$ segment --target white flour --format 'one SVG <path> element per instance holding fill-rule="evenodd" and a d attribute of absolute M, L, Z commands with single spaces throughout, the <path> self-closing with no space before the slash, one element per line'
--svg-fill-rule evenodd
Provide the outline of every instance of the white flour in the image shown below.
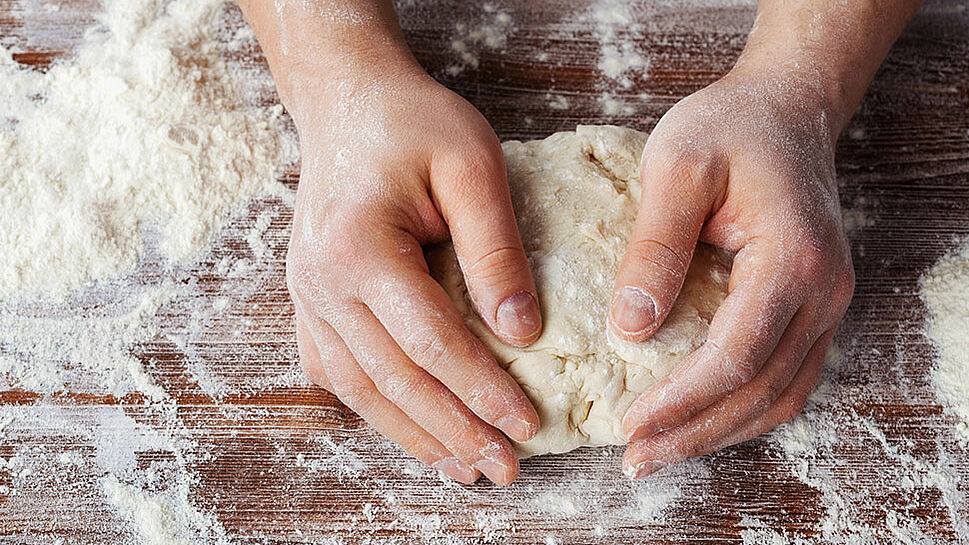
<path fill-rule="evenodd" d="M 969 449 L 969 244 L 964 244 L 961 248 L 945 256 L 920 279 L 921 295 L 928 309 L 926 332 L 938 350 L 938 360 L 933 371 L 934 382 L 940 399 L 956 419 L 956 428 L 960 441 Z"/>
<path fill-rule="evenodd" d="M 177 483 L 171 492 L 154 494 L 145 491 L 135 486 L 123 484 L 113 475 L 109 474 L 101 481 L 107 500 L 130 524 L 141 537 L 145 545 L 196 545 L 200 543 L 219 545 L 231 543 L 218 521 L 212 515 L 201 512 L 191 501 L 188 481 Z"/>
<path fill-rule="evenodd" d="M 470 68 L 478 68 L 480 61 L 480 52 L 484 50 L 491 51 L 500 51 L 505 47 L 508 35 L 514 30 L 512 18 L 507 11 L 500 9 L 493 4 L 487 2 L 482 5 L 483 14 L 481 20 L 471 24 L 461 22 L 455 25 L 455 32 L 449 46 L 456 59 L 445 70 L 449 76 L 456 76 Z"/>
<path fill-rule="evenodd" d="M 139 361 L 129 351 L 134 343 L 150 339 L 155 331 L 148 319 L 184 289 L 169 281 L 160 285 L 132 287 L 125 300 L 113 303 L 107 302 L 95 311 L 66 309 L 54 316 L 25 313 L 0 307 L 0 386 L 24 389 L 35 392 L 80 391 L 97 391 L 120 397 L 137 390 L 156 402 L 165 399 L 168 395 L 152 381 Z"/>
<path fill-rule="evenodd" d="M 0 263 L 0 385 L 38 392 L 97 391 L 119 396 L 136 390 L 157 401 L 167 397 L 152 381 L 129 347 L 159 334 L 152 319 L 160 307 L 195 290 L 193 282 L 177 282 L 170 272 L 153 270 L 159 262 L 169 269 L 196 261 L 225 222 L 256 196 L 285 196 L 286 190 L 275 181 L 281 167 L 296 160 L 294 138 L 282 129 L 281 106 L 256 107 L 251 96 L 259 79 L 224 60 L 221 40 L 239 49 L 252 33 L 234 32 L 225 39 L 221 22 L 223 0 L 189 1 L 107 1 L 99 25 L 89 30 L 72 59 L 54 63 L 45 73 L 13 62 L 10 50 L 0 47 L 0 170 L 0 251 L 5 257 Z M 257 261 L 266 257 L 267 249 L 262 239 L 274 211 L 263 210 L 246 239 Z"/>
<path fill-rule="evenodd" d="M 276 180 L 281 168 L 295 161 L 295 136 L 284 129 L 281 106 L 256 106 L 271 83 L 265 70 L 255 73 L 225 53 L 254 47 L 250 30 L 227 29 L 225 0 L 107 0 L 98 25 L 88 30 L 80 44 L 59 44 L 76 52 L 42 72 L 13 61 L 14 48 L 0 46 L 0 253 L 0 388 L 48 395 L 27 405 L 0 405 L 0 450 L 13 453 L 0 460 L 1 493 L 8 497 L 0 509 L 0 521 L 18 512 L 36 512 L 40 521 L 69 509 L 82 509 L 103 522 L 105 531 L 127 535 L 123 542 L 165 545 L 228 542 L 217 520 L 194 505 L 194 463 L 208 455 L 198 443 L 187 439 L 173 399 L 150 376 L 135 348 L 150 341 L 170 342 L 185 348 L 185 365 L 199 367 L 204 360 L 194 352 L 207 331 L 203 326 L 229 307 L 224 301 L 245 302 L 265 281 L 267 259 L 279 257 L 279 243 L 264 239 L 271 220 L 293 200 Z M 250 248 L 251 258 L 223 257 L 213 265 L 222 280 L 215 295 L 184 271 L 208 251 L 212 239 L 255 199 L 263 210 L 239 238 Z M 134 401 L 124 407 L 74 406 L 55 395 L 65 391 Z M 257 388 L 298 384 L 291 364 L 283 374 L 270 372 Z M 236 393 L 241 391 L 208 373 L 200 386 Z M 25 2 L 25 17 L 54 12 L 35 2 Z M 164 312 L 184 313 L 184 320 L 173 322 L 159 317 Z M 159 453 L 163 460 L 141 465 L 145 453 Z M 42 525 L 55 530 L 61 520 L 55 517 Z M 273 359 L 295 362 L 291 353 Z"/>
<path fill-rule="evenodd" d="M 842 358 L 829 355 L 821 383 L 810 398 L 802 414 L 778 428 L 767 437 L 788 465 L 791 474 L 801 485 L 818 494 L 818 506 L 822 512 L 820 524 L 807 535 L 790 534 L 784 530 L 786 521 L 783 515 L 761 518 L 745 515 L 739 525 L 744 543 L 750 545 L 807 545 L 820 542 L 849 545 L 874 545 L 886 542 L 887 535 L 899 543 L 944 544 L 950 542 L 937 537 L 940 531 L 951 532 L 960 540 L 969 538 L 969 504 L 961 484 L 963 477 L 954 459 L 963 454 L 951 451 L 951 443 L 939 437 L 931 441 L 933 450 L 926 454 L 911 439 L 886 435 L 889 426 L 857 413 L 849 404 L 855 393 L 841 378 L 846 362 L 857 355 L 848 352 Z M 889 461 L 872 472 L 871 468 L 846 466 L 844 460 L 850 451 L 858 448 Z M 937 509 L 948 514 L 950 526 L 942 529 L 926 522 L 917 511 L 926 508 Z M 903 497 L 909 501 L 889 504 L 884 498 Z M 873 518 L 884 523 L 875 525 Z M 892 385 L 880 384 L 883 389 Z M 879 515 L 872 518 L 871 511 Z"/>
<path fill-rule="evenodd" d="M 633 76 L 644 74 L 648 68 L 648 62 L 640 50 L 640 46 L 637 42 L 643 33 L 643 25 L 632 13 L 629 3 L 618 0 L 600 0 L 592 7 L 592 14 L 595 22 L 596 34 L 600 44 L 600 56 L 598 67 L 606 77 L 625 88 L 633 87 Z"/>
<path fill-rule="evenodd" d="M 255 195 L 274 190 L 276 171 L 285 153 L 275 130 L 282 109 L 260 110 L 245 103 L 243 78 L 232 77 L 216 49 L 213 20 L 222 2 L 218 0 L 167 3 L 160 0 L 109 0 L 99 28 L 90 30 L 72 61 L 56 63 L 45 73 L 14 63 L 9 50 L 0 47 L 0 180 L 0 278 L 0 300 L 43 296 L 62 297 L 70 290 L 95 281 L 116 278 L 132 271 L 146 248 L 146 232 L 157 233 L 158 249 L 166 264 L 179 265 L 196 258 L 231 213 Z M 158 17 L 144 18 L 145 13 L 159 13 Z"/>
<path fill-rule="evenodd" d="M 633 13 L 629 3 L 618 0 L 598 0 L 591 8 L 591 18 L 595 31 L 595 37 L 599 43 L 599 60 L 596 66 L 605 77 L 605 82 L 598 84 L 601 91 L 599 101 L 603 115 L 610 117 L 634 115 L 635 109 L 621 99 L 613 97 L 615 92 L 620 89 L 629 89 L 647 75 L 649 67 L 648 59 L 640 49 L 645 30 L 643 24 Z"/>

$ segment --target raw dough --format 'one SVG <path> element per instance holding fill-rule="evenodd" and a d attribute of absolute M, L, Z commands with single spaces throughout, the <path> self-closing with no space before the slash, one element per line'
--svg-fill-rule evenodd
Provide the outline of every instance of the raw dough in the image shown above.
<path fill-rule="evenodd" d="M 726 295 L 730 259 L 710 246 L 699 245 L 678 302 L 659 331 L 646 343 L 634 344 L 617 339 L 606 325 L 614 278 L 634 222 L 640 198 L 639 159 L 647 134 L 615 126 L 579 126 L 575 132 L 560 132 L 543 140 L 527 142 L 510 141 L 503 144 L 511 192 L 524 245 L 534 274 L 544 318 L 544 334 L 531 346 L 521 350 L 501 344 L 473 309 L 451 245 L 428 249 L 429 266 L 464 316 L 469 329 L 485 342 L 500 363 L 521 385 L 537 408 L 543 426 L 534 439 L 515 445 L 521 457 L 568 451 L 579 447 L 622 444 L 621 421 L 626 410 L 639 394 L 671 371 L 674 366 L 704 341 L 711 317 Z"/>

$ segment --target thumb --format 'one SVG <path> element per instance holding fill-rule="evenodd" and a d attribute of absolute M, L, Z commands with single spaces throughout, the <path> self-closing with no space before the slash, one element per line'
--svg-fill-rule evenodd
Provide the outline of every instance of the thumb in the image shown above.
<path fill-rule="evenodd" d="M 642 196 L 637 218 L 626 253 L 618 271 L 610 311 L 610 321 L 615 332 L 626 341 L 640 342 L 650 337 L 663 323 L 678 295 L 690 264 L 703 223 L 710 214 L 726 173 L 719 160 L 705 162 L 693 157 L 668 158 L 659 154 L 650 154 L 648 143 L 641 169 Z"/>
<path fill-rule="evenodd" d="M 472 150 L 443 160 L 431 169 L 431 184 L 433 195 L 449 228 L 454 246 L 471 298 L 483 320 L 501 341 L 511 346 L 524 347 L 535 341 L 541 333 L 542 320 L 535 286 L 518 231 L 508 186 L 504 160 L 497 138 L 492 135 L 493 141 L 484 146 L 473 146 Z"/>

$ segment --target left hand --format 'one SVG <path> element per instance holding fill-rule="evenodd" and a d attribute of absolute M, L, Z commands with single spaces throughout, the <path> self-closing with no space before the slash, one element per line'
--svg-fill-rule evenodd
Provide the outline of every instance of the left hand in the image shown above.
<path fill-rule="evenodd" d="M 853 296 L 854 278 L 850 254 L 842 227 L 834 164 L 834 149 L 837 133 L 821 94 L 805 83 L 773 73 L 736 69 L 721 80 L 677 103 L 657 124 L 646 145 L 641 166 L 642 204 L 627 252 L 617 276 L 610 321 L 614 331 L 627 340 L 642 341 L 658 330 L 678 295 L 698 239 L 736 253 L 729 284 L 729 294 L 712 321 L 706 342 L 671 373 L 636 400 L 625 416 L 622 427 L 631 441 L 622 460 L 625 474 L 640 478 L 668 465 L 750 439 L 797 415 L 817 380 L 830 341 Z"/>

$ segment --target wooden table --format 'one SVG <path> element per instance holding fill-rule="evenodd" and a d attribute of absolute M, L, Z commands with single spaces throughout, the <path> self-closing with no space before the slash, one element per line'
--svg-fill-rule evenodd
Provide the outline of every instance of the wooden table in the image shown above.
<path fill-rule="evenodd" d="M 856 296 L 838 339 L 846 358 L 835 377 L 838 397 L 824 408 L 842 427 L 834 449 L 804 461 L 811 472 L 836 476 L 835 488 L 809 485 L 795 475 L 799 461 L 786 456 L 772 439 L 761 438 L 660 474 L 645 483 L 628 483 L 619 472 L 620 449 L 585 450 L 523 461 L 520 480 L 504 489 L 483 481 L 467 488 L 446 483 L 379 438 L 330 394 L 309 386 L 279 379 L 294 368 L 293 314 L 282 275 L 291 209 L 280 206 L 265 237 L 271 257 L 258 271 L 258 288 L 207 322 L 186 349 L 169 340 L 187 327 L 188 316 L 176 301 L 159 311 L 159 335 L 134 350 L 153 378 L 175 400 L 174 417 L 146 407 L 142 396 L 115 397 L 69 391 L 51 397 L 20 389 L 0 391 L 0 403 L 11 406 L 53 401 L 79 417 L 113 406 L 145 426 L 178 424 L 177 436 L 186 442 L 180 467 L 189 476 L 187 498 L 214 517 L 233 541 L 260 543 L 735 543 L 757 523 L 808 542 L 821 540 L 822 524 L 832 521 L 831 501 L 847 501 L 851 524 L 865 526 L 878 543 L 901 542 L 897 527 L 911 524 L 943 543 L 969 543 L 969 535 L 957 536 L 953 520 L 969 518 L 966 499 L 946 497 L 935 488 L 907 490 L 897 480 L 909 455 L 936 465 L 941 447 L 954 455 L 948 463 L 963 482 L 955 490 L 969 494 L 969 457 L 953 443 L 952 422 L 938 403 L 928 376 L 935 350 L 921 332 L 924 310 L 918 295 L 918 276 L 969 232 L 969 12 L 963 2 L 932 2 L 921 11 L 890 54 L 837 150 L 843 208 L 868 219 L 850 235 L 858 279 Z M 537 138 L 584 123 L 614 123 L 647 130 L 678 100 L 714 81 L 728 70 L 742 48 L 753 14 L 752 6 L 698 1 L 672 7 L 636 2 L 639 41 L 650 68 L 629 90 L 618 89 L 596 69 L 600 45 L 587 1 L 492 2 L 511 16 L 512 26 L 503 49 L 478 48 L 479 66 L 447 71 L 456 61 L 449 47 L 459 21 L 474 24 L 493 18 L 478 2 L 410 0 L 399 4 L 408 42 L 431 73 L 479 107 L 503 140 Z M 7 543 L 114 543 L 129 535 L 130 529 L 99 497 L 93 475 L 39 475 L 35 485 L 0 497 L 0 541 Z M 0 4 L 0 38 L 25 50 L 14 57 L 39 69 L 71 52 L 99 8 L 94 0 L 74 0 L 25 22 L 26 1 Z M 208 257 L 190 271 L 205 294 L 219 291 L 218 259 L 246 253 L 245 235 L 264 203 L 228 227 Z M 9 458 L 22 448 L 69 450 L 72 442 L 38 431 L 35 435 L 0 438 L 0 457 Z M 203 361 L 225 387 L 224 395 L 212 396 L 201 383 L 192 361 Z M 605 116 L 600 99 L 605 91 L 632 107 L 630 115 Z M 137 453 L 138 468 L 176 457 L 161 448 Z M 254 47 L 242 61 L 264 69 L 262 54 Z M 234 6 L 225 15 L 231 25 L 245 24 Z M 567 97 L 567 110 L 548 106 L 558 96 Z M 298 183 L 295 168 L 283 180 L 292 188 Z M 0 486 L 14 481 L 0 466 Z M 81 456 L 95 456 L 93 449 L 81 446 Z"/>

